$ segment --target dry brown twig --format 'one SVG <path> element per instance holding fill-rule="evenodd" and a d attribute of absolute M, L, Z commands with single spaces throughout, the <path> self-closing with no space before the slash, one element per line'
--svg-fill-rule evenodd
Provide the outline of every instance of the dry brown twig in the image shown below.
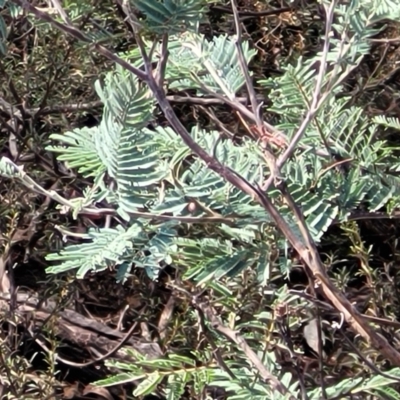
<path fill-rule="evenodd" d="M 31 328 L 29 330 L 33 339 L 47 352 L 50 352 L 43 341 L 38 338 L 42 327 L 46 325 L 47 321 L 57 312 L 57 317 L 59 321 L 57 329 L 57 333 L 60 337 L 87 348 L 101 348 L 105 353 L 90 361 L 83 363 L 78 363 L 67 360 L 56 355 L 57 360 L 68 365 L 78 367 L 85 367 L 99 363 L 107 359 L 118 352 L 122 347 L 128 345 L 136 350 L 140 353 L 145 354 L 151 358 L 158 358 L 163 356 L 160 347 L 155 343 L 142 343 L 132 337 L 138 323 L 136 320 L 126 333 L 121 331 L 112 329 L 106 325 L 82 315 L 71 309 L 59 310 L 59 306 L 54 300 L 43 301 L 35 294 L 18 293 L 15 297 L 17 305 L 16 310 L 18 314 L 24 316 L 32 314 L 35 319 L 35 329 L 40 332 L 35 334 Z M 10 308 L 10 302 L 12 298 L 11 294 L 0 293 L 0 311 L 8 311 Z"/>
<path fill-rule="evenodd" d="M 82 41 L 91 45 L 94 50 L 130 71 L 149 86 L 168 121 L 192 152 L 203 160 L 209 168 L 218 174 L 234 186 L 246 193 L 262 205 L 274 220 L 278 227 L 298 253 L 312 273 L 315 279 L 319 281 L 326 296 L 343 315 L 352 328 L 358 333 L 395 366 L 400 366 L 400 353 L 390 345 L 386 339 L 376 333 L 332 283 L 326 273 L 325 268 L 319 256 L 316 246 L 307 230 L 303 216 L 287 191 L 283 181 L 278 186 L 295 215 L 300 226 L 305 244 L 301 242 L 266 194 L 266 190 L 276 177 L 272 174 L 264 189 L 255 186 L 242 177 L 238 173 L 223 165 L 195 142 L 174 112 L 166 96 L 164 89 L 159 83 L 164 74 L 165 67 L 168 56 L 168 38 L 165 34 L 162 40 L 160 60 L 156 69 L 157 77 L 153 75 L 153 69 L 143 42 L 135 26 L 135 33 L 137 41 L 145 66 L 145 71 L 136 68 L 99 44 L 94 43 L 84 34 L 76 28 L 61 24 L 45 13 L 39 11 L 26 0 L 14 0 L 12 1 L 47 22 L 66 33 Z M 279 158 L 275 164 L 278 171 L 292 154 L 304 134 L 306 127 L 312 121 L 328 93 L 321 96 L 320 92 L 327 53 L 327 44 L 329 40 L 330 24 L 333 13 L 334 1 L 327 11 L 327 31 L 324 55 L 317 80 L 316 90 L 309 112 L 286 150 Z M 241 104 L 222 96 L 226 103 L 231 105 L 237 110 L 243 111 L 243 116 L 250 116 L 254 120 L 255 116 Z M 267 123 L 270 132 L 277 132 L 275 128 Z"/>

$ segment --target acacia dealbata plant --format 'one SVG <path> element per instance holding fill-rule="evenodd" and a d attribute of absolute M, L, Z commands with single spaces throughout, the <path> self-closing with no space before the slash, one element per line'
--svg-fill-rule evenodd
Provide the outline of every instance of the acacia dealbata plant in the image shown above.
<path fill-rule="evenodd" d="M 42 193 L 59 202 L 61 211 L 73 214 L 113 215 L 119 223 L 86 232 L 84 244 L 67 245 L 60 251 L 48 255 L 48 273 L 57 274 L 75 270 L 77 279 L 115 266 L 119 282 L 125 282 L 134 268 L 144 268 L 150 278 L 156 280 L 164 267 L 171 266 L 180 272 L 180 279 L 193 281 L 199 286 L 222 292 L 223 282 L 233 279 L 248 269 L 255 270 L 260 287 L 268 283 L 275 269 L 284 274 L 290 273 L 293 242 L 298 240 L 301 246 L 319 242 L 331 224 L 343 222 L 360 209 L 371 212 L 385 208 L 389 214 L 400 206 L 400 188 L 398 148 L 377 136 L 378 132 L 387 127 L 400 129 L 400 121 L 383 117 L 368 118 L 363 109 L 352 105 L 349 97 L 343 96 L 343 83 L 370 51 L 370 38 L 379 33 L 383 26 L 382 21 L 400 17 L 400 6 L 397 2 L 376 0 L 321 1 L 327 19 L 320 52 L 309 58 L 299 58 L 283 67 L 281 76 L 253 82 L 268 98 L 270 105 L 256 104 L 251 74 L 247 67 L 257 53 L 237 30 L 235 35 L 222 34 L 209 40 L 200 31 L 201 24 L 206 22 L 206 2 L 198 0 L 134 0 L 120 3 L 138 40 L 138 48 L 112 57 L 97 41 L 98 37 L 69 28 L 58 27 L 115 61 L 116 66 L 94 85 L 104 107 L 101 122 L 95 127 L 85 127 L 51 135 L 47 149 L 57 154 L 59 160 L 93 183 L 84 188 L 82 197 L 69 199 L 43 189 Z M 257 126 L 239 140 L 217 128 L 213 130 L 197 125 L 186 131 L 166 97 L 166 93 L 189 93 L 193 99 L 218 99 Z M 178 394 L 189 380 L 213 382 L 234 392 L 232 400 L 256 391 L 255 399 L 288 398 L 261 384 L 250 388 L 242 383 L 252 375 L 248 369 L 235 370 L 237 382 L 216 367 L 183 375 L 191 360 L 182 358 L 171 363 L 169 393 Z M 354 386 L 361 391 L 384 386 L 393 381 L 381 378 L 379 383 L 371 380 L 357 386 L 354 381 L 342 381 L 342 388 L 328 387 L 328 394 L 333 397 Z M 28 186 L 34 184 L 22 169 L 4 157 L 0 162 L 1 174 L 19 179 Z M 295 399 L 300 389 L 289 373 L 280 379 Z M 156 387 L 165 377 L 158 369 L 153 372 L 141 389 Z M 131 373 L 140 375 L 148 364 L 140 359 L 134 368 L 129 366 Z M 262 111 L 274 113 L 277 122 L 273 126 L 261 118 Z M 236 99 L 247 88 L 251 106 L 246 107 Z M 163 112 L 169 124 L 160 124 L 156 117 L 158 110 Z M 308 393 L 309 399 L 320 399 L 321 391 L 316 389 Z M 102 384 L 122 382 L 117 376 Z M 271 358 L 268 365 L 273 371 L 275 361 Z M 13 2 L 24 7 L 25 1 Z"/>

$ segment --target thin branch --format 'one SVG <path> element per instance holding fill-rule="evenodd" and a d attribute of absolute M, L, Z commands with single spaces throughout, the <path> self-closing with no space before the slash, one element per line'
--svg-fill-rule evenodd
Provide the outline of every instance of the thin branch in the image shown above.
<path fill-rule="evenodd" d="M 289 352 L 290 357 L 294 365 L 295 370 L 298 378 L 301 391 L 302 400 L 308 400 L 307 390 L 305 386 L 304 377 L 300 369 L 299 365 L 298 358 L 295 353 L 294 347 L 288 322 L 288 316 L 278 312 L 275 309 L 275 314 L 273 318 L 274 322 L 278 327 L 280 333 L 283 338 Z M 266 350 L 263 351 L 266 352 Z"/>
<path fill-rule="evenodd" d="M 247 118 L 257 124 L 256 116 L 244 105 L 239 102 L 237 98 L 233 99 L 230 99 L 220 94 L 215 92 L 208 88 L 201 82 L 199 83 L 203 92 L 210 96 L 212 96 L 228 105 L 238 112 L 243 116 Z M 263 121 L 263 125 L 267 131 L 272 133 L 277 139 L 280 139 L 285 142 L 289 142 L 288 137 L 282 132 L 266 121 Z M 305 151 L 312 151 L 319 156 L 326 158 L 331 158 L 331 156 L 326 150 L 320 149 L 314 149 L 309 146 L 298 145 L 298 148 Z"/>
<path fill-rule="evenodd" d="M 157 65 L 156 76 L 155 74 L 155 79 L 158 85 L 158 86 L 163 87 L 166 68 L 167 64 L 168 56 L 168 35 L 164 32 L 162 39 L 161 48 L 163 49 L 167 49 L 167 51 L 162 52 L 161 57 Z"/>
<path fill-rule="evenodd" d="M 213 351 L 216 360 L 221 369 L 225 370 L 231 379 L 235 380 L 238 379 L 226 363 L 222 357 L 220 349 L 216 344 L 212 336 L 209 332 L 209 330 L 205 322 L 206 319 L 204 313 L 199 306 L 196 310 L 198 314 L 198 319 L 201 331 L 210 345 Z"/>
<path fill-rule="evenodd" d="M 66 25 L 68 25 L 72 26 L 72 23 L 59 1 L 60 0 L 50 0 L 54 7 L 58 12 L 60 16 Z"/>
<path fill-rule="evenodd" d="M 293 137 L 284 153 L 277 159 L 277 167 L 279 171 L 285 163 L 291 156 L 297 147 L 299 142 L 302 138 L 308 126 L 312 121 L 317 113 L 321 105 L 321 90 L 327 66 L 327 58 L 329 50 L 330 40 L 330 36 L 334 13 L 334 8 L 337 0 L 333 0 L 330 5 L 329 9 L 327 9 L 327 19 L 325 29 L 325 41 L 318 74 L 311 104 L 306 115 L 298 130 Z M 263 186 L 263 190 L 267 191 L 273 181 L 274 177 L 270 176 Z"/>
<path fill-rule="evenodd" d="M 367 357 L 365 357 L 362 353 L 347 336 L 343 333 L 341 329 L 339 331 L 342 336 L 347 343 L 352 349 L 373 372 L 386 378 L 392 380 L 396 382 L 400 382 L 400 378 L 396 376 L 388 374 L 384 372 L 379 370 L 380 369 L 376 367 L 373 362 L 369 361 Z"/>
<path fill-rule="evenodd" d="M 31 116 L 35 115 L 40 109 L 40 116 L 58 113 L 75 112 L 86 111 L 103 106 L 102 102 L 98 100 L 86 103 L 67 104 L 63 105 L 46 106 L 41 109 L 39 108 L 25 109 L 26 113 Z"/>
<path fill-rule="evenodd" d="M 55 355 L 56 360 L 64 364 L 75 367 L 80 368 L 84 368 L 101 362 L 108 359 L 121 349 L 129 341 L 135 330 L 137 326 L 137 321 L 135 321 L 120 342 L 113 348 L 109 351 L 103 355 L 96 359 L 83 363 L 76 363 L 65 359 L 56 354 Z M 39 339 L 33 332 L 29 327 L 28 330 L 32 337 L 49 355 L 53 355 L 55 353 L 48 349 L 44 342 Z"/>
<path fill-rule="evenodd" d="M 232 0 L 232 10 L 234 15 L 236 35 L 237 36 L 235 42 L 237 52 L 240 66 L 243 74 L 245 78 L 246 87 L 249 95 L 253 113 L 258 127 L 263 127 L 262 117 L 260 114 L 261 109 L 257 101 L 257 96 L 252 82 L 244 55 L 242 45 L 242 29 L 237 8 L 237 4 L 236 0 Z"/>
<path fill-rule="evenodd" d="M 206 107 L 200 106 L 199 105 L 199 109 L 203 111 L 214 123 L 216 127 L 220 130 L 225 133 L 225 136 L 234 139 L 235 135 L 236 134 L 230 131 L 230 130 L 226 128 L 222 121 L 219 120 L 212 109 L 208 110 Z M 220 137 L 223 137 L 222 133 L 220 133 Z"/>
<path fill-rule="evenodd" d="M 371 42 L 376 43 L 396 43 L 400 42 L 400 37 L 396 37 L 398 38 L 373 38 L 367 39 Z"/>
<path fill-rule="evenodd" d="M 59 104 L 50 106 L 46 106 L 41 109 L 39 107 L 31 108 L 24 108 L 25 114 L 29 117 L 33 117 L 40 109 L 40 114 L 41 116 L 45 115 L 70 112 L 88 111 L 103 106 L 102 101 L 98 100 L 92 102 L 69 104 Z M 167 95 L 166 97 L 169 102 L 181 104 L 190 104 L 203 106 L 226 105 L 226 100 L 208 97 L 198 97 L 178 95 Z M 0 97 L 0 111 L 7 113 L 9 117 L 15 117 L 21 120 L 22 116 L 20 110 L 15 106 Z M 235 98 L 239 103 L 244 104 L 249 100 L 245 97 Z M 258 100 L 262 99 L 264 95 L 257 95 Z"/>
<path fill-rule="evenodd" d="M 240 11 L 238 12 L 239 16 L 264 17 L 274 15 L 278 15 L 283 13 L 292 11 L 293 9 L 290 7 L 285 7 L 283 8 L 275 9 L 256 12 L 257 11 Z M 233 10 L 231 8 L 217 5 L 210 7 L 210 11 L 218 11 L 229 14 L 233 14 Z"/>
<path fill-rule="evenodd" d="M 237 37 L 235 43 L 240 66 L 245 79 L 246 86 L 250 99 L 254 117 L 257 127 L 261 129 L 264 125 L 262 118 L 261 111 L 262 103 L 258 103 L 256 93 L 252 82 L 244 55 L 242 45 L 242 27 L 239 18 L 236 0 L 232 0 L 232 8 L 234 16 L 236 33 Z M 276 159 L 274 155 L 265 143 L 263 146 L 263 154 L 270 170 L 271 177 L 279 181 L 279 171 L 276 164 Z"/>

